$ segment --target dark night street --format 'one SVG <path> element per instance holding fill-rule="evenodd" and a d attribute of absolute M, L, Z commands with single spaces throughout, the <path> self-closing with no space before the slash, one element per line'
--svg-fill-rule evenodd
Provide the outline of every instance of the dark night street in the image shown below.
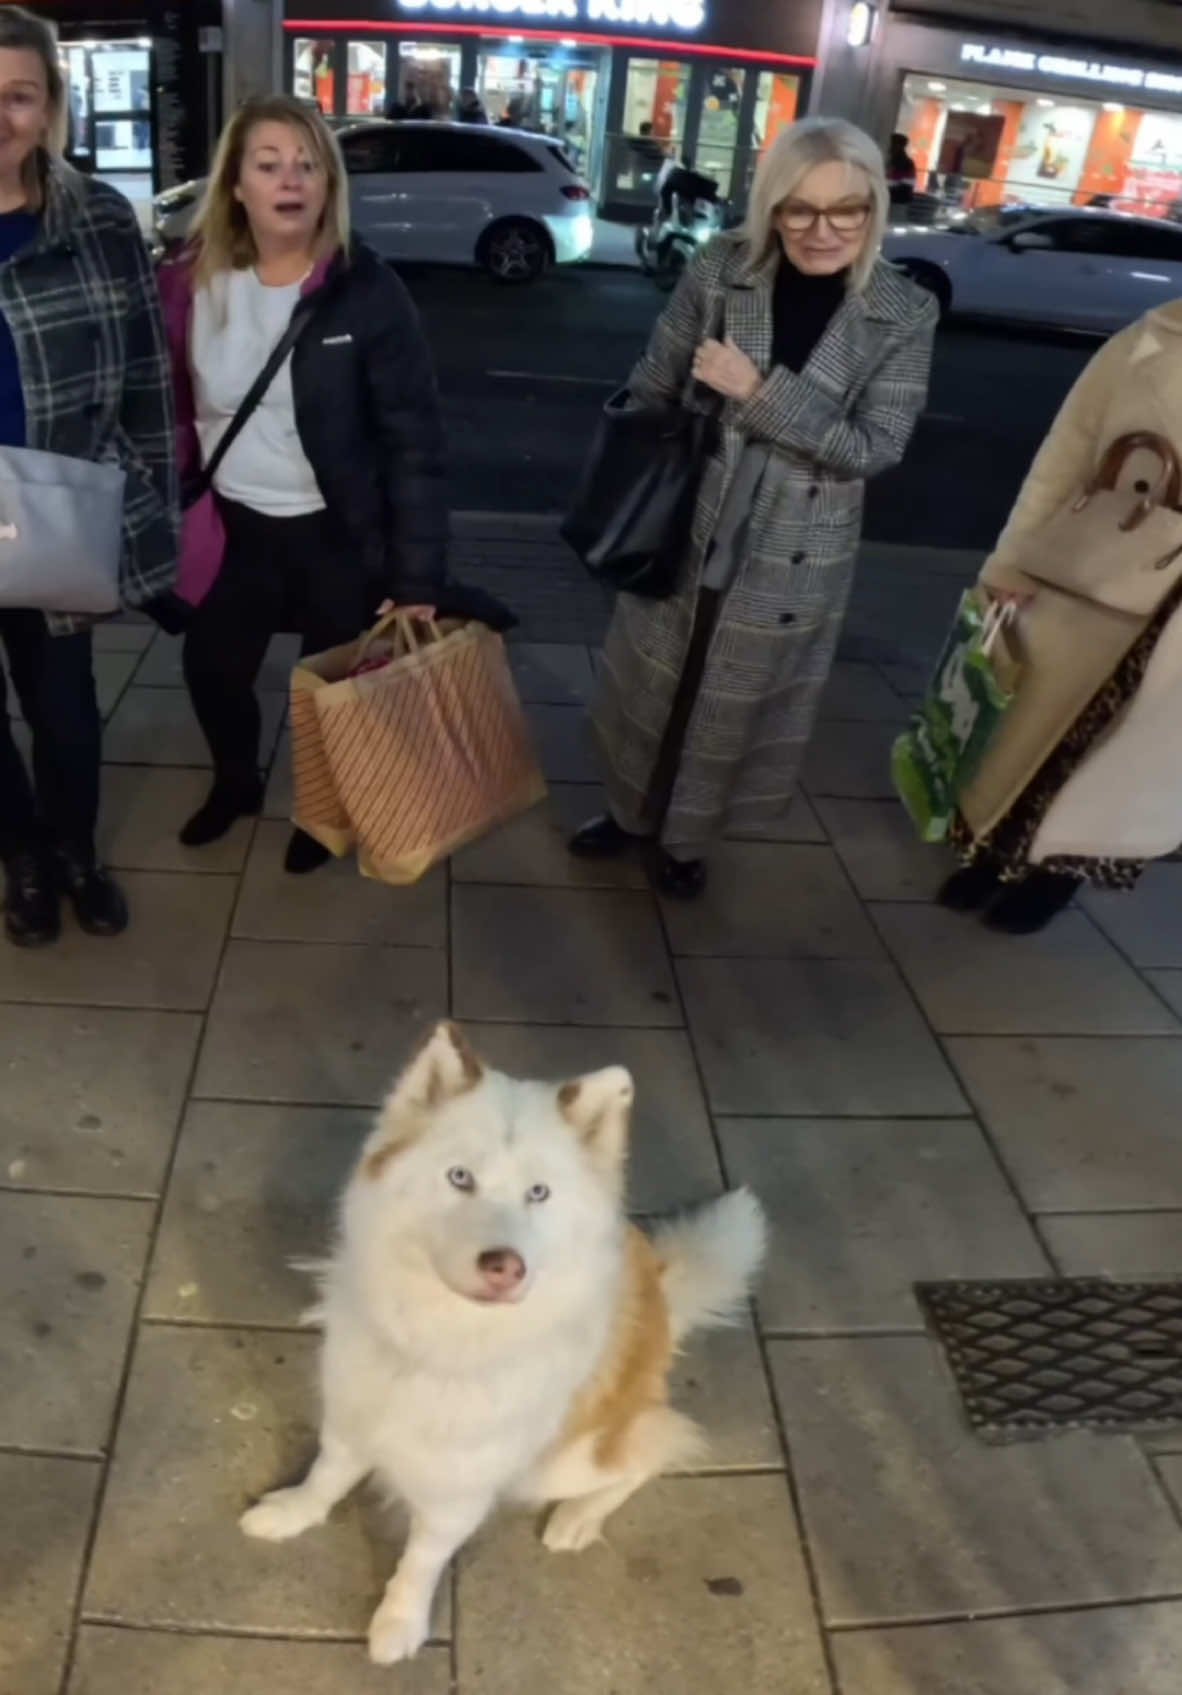
<path fill-rule="evenodd" d="M 567 269 L 524 292 L 500 290 L 475 273 L 435 269 L 406 276 L 428 326 L 445 395 L 453 462 L 453 505 L 459 509 L 545 512 L 562 509 L 584 450 L 597 406 L 626 373 L 663 301 L 649 281 L 627 270 Z M 986 548 L 1002 525 L 1018 482 L 1060 402 L 1092 350 L 1090 342 L 955 324 L 940 334 L 929 406 L 903 467 L 879 481 L 870 492 L 867 539 L 941 547 Z"/>

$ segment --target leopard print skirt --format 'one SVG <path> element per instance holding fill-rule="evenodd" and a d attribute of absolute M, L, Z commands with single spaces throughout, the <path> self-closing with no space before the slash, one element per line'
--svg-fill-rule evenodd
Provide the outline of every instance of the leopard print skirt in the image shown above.
<path fill-rule="evenodd" d="M 965 866 L 986 858 L 996 866 L 1003 882 L 1020 882 L 1034 869 L 1075 876 L 1097 887 L 1112 890 L 1132 889 L 1144 868 L 1145 861 L 1056 855 L 1032 867 L 1029 856 L 1035 839 L 1052 804 L 1097 740 L 1136 694 L 1163 629 L 1182 604 L 1182 583 L 1178 584 L 1111 677 L 1057 745 L 1008 813 L 984 836 L 974 837 L 961 817 L 954 821 L 951 840 Z"/>

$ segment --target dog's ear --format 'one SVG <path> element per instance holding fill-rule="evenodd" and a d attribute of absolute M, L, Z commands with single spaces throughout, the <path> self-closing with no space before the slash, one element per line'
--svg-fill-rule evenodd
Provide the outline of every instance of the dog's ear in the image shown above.
<path fill-rule="evenodd" d="M 371 1176 L 378 1176 L 390 1159 L 419 1135 L 429 1115 L 440 1106 L 478 1086 L 485 1070 L 458 1027 L 448 1021 L 438 1024 L 395 1083 L 384 1104 L 366 1156 L 366 1168 Z"/>
<path fill-rule="evenodd" d="M 624 1067 L 615 1066 L 566 1083 L 558 1090 L 558 1105 L 563 1117 L 576 1132 L 599 1166 L 608 1172 L 617 1172 L 622 1166 L 627 1153 L 632 1108 L 635 1092 L 632 1076 Z"/>

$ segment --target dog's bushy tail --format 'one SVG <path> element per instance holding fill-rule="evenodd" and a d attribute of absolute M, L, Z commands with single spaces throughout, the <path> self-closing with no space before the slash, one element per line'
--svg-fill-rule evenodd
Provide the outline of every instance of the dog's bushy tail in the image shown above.
<path fill-rule="evenodd" d="M 736 1323 L 765 1254 L 768 1225 L 761 1204 L 749 1190 L 743 1187 L 690 1212 L 657 1225 L 652 1234 L 653 1244 L 663 1266 L 662 1282 L 669 1309 L 674 1344 L 678 1344 L 694 1329 Z"/>

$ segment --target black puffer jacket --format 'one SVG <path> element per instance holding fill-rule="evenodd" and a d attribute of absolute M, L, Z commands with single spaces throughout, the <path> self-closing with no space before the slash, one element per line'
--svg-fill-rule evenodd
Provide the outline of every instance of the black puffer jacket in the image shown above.
<path fill-rule="evenodd" d="M 315 313 L 292 353 L 292 375 L 298 433 L 332 517 L 353 543 L 370 581 L 402 601 L 431 601 L 445 578 L 448 530 L 444 437 L 433 361 L 413 303 L 400 279 L 366 246 L 356 243 L 348 259 L 335 261 L 315 291 Z"/>

